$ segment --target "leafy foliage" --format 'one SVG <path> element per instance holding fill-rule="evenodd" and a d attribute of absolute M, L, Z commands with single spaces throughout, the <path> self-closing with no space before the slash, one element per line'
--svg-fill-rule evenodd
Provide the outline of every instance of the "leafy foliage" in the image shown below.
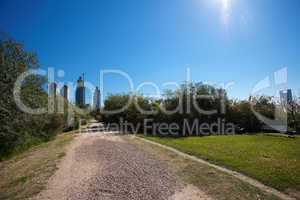
<path fill-rule="evenodd" d="M 36 55 L 30 52 L 25 51 L 24 46 L 14 41 L 6 41 L 0 40 L 0 91 L 1 95 L 0 98 L 0 157 L 4 156 L 32 145 L 33 144 L 51 139 L 63 127 L 66 122 L 65 118 L 63 114 L 50 114 L 46 113 L 41 115 L 34 115 L 23 112 L 16 105 L 13 94 L 14 94 L 14 85 L 19 75 L 28 70 L 33 69 L 38 69 L 39 67 L 38 61 Z M 47 108 L 48 96 L 44 88 L 47 81 L 45 77 L 37 75 L 30 75 L 23 82 L 21 88 L 21 101 L 27 106 L 31 108 Z"/>
<path fill-rule="evenodd" d="M 210 124 L 215 123 L 220 119 L 234 124 L 237 132 L 245 132 L 252 133 L 264 131 L 264 125 L 255 115 L 252 109 L 270 119 L 274 119 L 276 106 L 272 98 L 267 96 L 252 97 L 249 101 L 244 100 L 242 101 L 228 99 L 226 91 L 209 85 L 196 83 L 183 83 L 180 88 L 175 91 L 169 90 L 165 91 L 163 98 L 157 99 L 151 99 L 140 96 L 134 96 L 132 101 L 125 107 L 130 98 L 129 94 L 112 95 L 107 98 L 104 104 L 104 111 L 114 111 L 122 108 L 126 108 L 121 112 L 110 114 L 104 114 L 103 119 L 106 122 L 113 122 L 118 123 L 121 119 L 131 123 L 137 126 L 138 123 L 142 124 L 141 128 L 143 128 L 143 120 L 146 119 L 153 119 L 154 122 L 171 124 L 169 123 L 175 123 L 179 125 L 181 130 L 183 129 L 184 120 L 191 124 L 192 124 L 196 118 L 200 123 L 206 123 Z M 141 105 L 140 107 L 145 111 L 152 111 L 151 115 L 140 111 L 135 104 Z M 251 102 L 255 102 L 255 105 L 251 106 Z M 207 111 L 215 111 L 211 113 L 207 113 Z M 295 116 L 299 117 L 299 112 Z"/>

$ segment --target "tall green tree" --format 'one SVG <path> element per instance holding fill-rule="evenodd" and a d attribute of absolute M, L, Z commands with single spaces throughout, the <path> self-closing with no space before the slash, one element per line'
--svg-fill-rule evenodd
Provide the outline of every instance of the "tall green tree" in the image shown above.
<path fill-rule="evenodd" d="M 14 88 L 17 78 L 24 72 L 31 69 L 37 69 L 40 67 L 38 61 L 37 56 L 33 53 L 26 51 L 23 45 L 14 41 L 0 40 L 0 120 L 0 157 L 8 154 L 19 149 L 25 148 L 37 142 L 48 140 L 53 137 L 65 122 L 63 116 L 58 114 L 49 114 L 45 113 L 41 115 L 34 115 L 21 111 L 18 107 L 14 99 Z M 27 106 L 31 108 L 47 108 L 48 96 L 44 88 L 47 81 L 45 77 L 38 75 L 30 75 L 22 82 L 21 89 L 21 101 Z"/>

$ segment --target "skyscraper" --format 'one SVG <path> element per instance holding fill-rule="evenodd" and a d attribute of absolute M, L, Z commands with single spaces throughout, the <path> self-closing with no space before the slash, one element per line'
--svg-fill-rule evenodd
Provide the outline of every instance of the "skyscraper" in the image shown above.
<path fill-rule="evenodd" d="M 54 97 L 56 96 L 57 84 L 54 82 L 53 82 L 49 84 L 49 96 Z"/>
<path fill-rule="evenodd" d="M 84 80 L 84 76 L 82 76 L 84 75 L 80 76 L 77 82 L 76 95 L 75 93 L 76 98 L 75 96 L 76 106 L 77 106 L 81 108 L 85 107 L 85 91 Z"/>
<path fill-rule="evenodd" d="M 99 109 L 100 107 L 100 91 L 98 87 L 97 86 L 94 92 L 93 101 L 93 108 L 95 109 Z"/>
<path fill-rule="evenodd" d="M 57 84 L 54 82 L 53 82 L 49 84 L 49 89 L 48 87 L 49 92 L 48 99 L 48 111 L 49 113 L 53 113 L 56 112 L 57 108 L 56 100 Z"/>
<path fill-rule="evenodd" d="M 292 91 L 293 90 L 289 89 L 287 91 L 287 101 L 288 103 L 292 103 L 293 100 Z"/>
<path fill-rule="evenodd" d="M 60 92 L 61 96 L 65 99 L 68 100 L 68 87 L 69 86 L 65 85 L 61 88 Z"/>
<path fill-rule="evenodd" d="M 280 100 L 282 105 L 285 106 L 288 104 L 292 103 L 293 100 L 292 91 L 291 89 L 286 89 L 288 90 L 281 90 L 280 93 Z"/>

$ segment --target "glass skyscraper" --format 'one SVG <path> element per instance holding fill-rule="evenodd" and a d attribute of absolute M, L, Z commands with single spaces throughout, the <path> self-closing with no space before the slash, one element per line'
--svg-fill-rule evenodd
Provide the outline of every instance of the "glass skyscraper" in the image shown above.
<path fill-rule="evenodd" d="M 76 106 L 80 107 L 81 108 L 85 107 L 85 91 L 84 80 L 83 76 L 80 76 L 77 82 L 77 85 L 75 97 Z"/>
<path fill-rule="evenodd" d="M 97 86 L 94 92 L 93 101 L 93 108 L 95 109 L 99 109 L 100 107 L 100 91 L 98 87 Z"/>

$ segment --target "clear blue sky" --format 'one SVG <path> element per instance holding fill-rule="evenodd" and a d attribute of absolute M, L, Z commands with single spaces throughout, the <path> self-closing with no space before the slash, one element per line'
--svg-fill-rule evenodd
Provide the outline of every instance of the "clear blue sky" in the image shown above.
<path fill-rule="evenodd" d="M 288 67 L 289 77 L 289 87 L 299 90 L 300 58 L 300 0 L 294 0 L 125 0 L 64 1 L 58 0 L 40 1 L 32 0 L 1 0 L 0 7 L 0 30 L 5 31 L 17 40 L 23 42 L 28 50 L 32 50 L 37 53 L 43 68 L 54 67 L 65 71 L 65 81 L 75 81 L 82 72 L 86 73 L 86 78 L 94 84 L 99 84 L 99 69 L 120 69 L 128 73 L 133 79 L 135 87 L 143 81 L 152 81 L 160 85 L 167 81 L 175 81 L 179 83 L 185 80 L 185 69 L 189 67 L 194 81 L 208 81 L 220 83 L 234 81 L 233 87 L 228 91 L 230 96 L 236 98 L 247 98 L 253 86 L 259 81 L 282 67 Z M 125 80 L 113 76 L 105 80 L 105 93 L 125 92 L 129 89 Z M 152 89 L 148 88 L 144 91 L 151 93 Z"/>

